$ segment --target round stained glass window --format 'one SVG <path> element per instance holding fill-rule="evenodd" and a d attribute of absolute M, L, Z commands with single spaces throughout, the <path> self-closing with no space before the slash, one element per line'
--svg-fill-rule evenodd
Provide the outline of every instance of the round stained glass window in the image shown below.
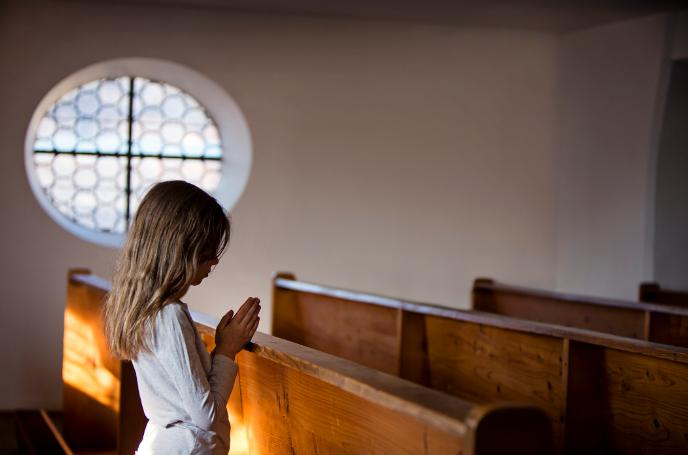
<path fill-rule="evenodd" d="M 36 111 L 27 139 L 27 170 L 34 190 L 42 204 L 59 224 L 76 234 L 101 244 L 112 246 L 120 244 L 146 191 L 155 183 L 167 180 L 186 180 L 215 195 L 222 202 L 221 181 L 229 174 L 240 178 L 234 185 L 234 201 L 246 183 L 250 161 L 250 143 L 247 129 L 238 108 L 234 109 L 234 117 L 241 124 L 224 128 L 229 134 L 242 136 L 235 144 L 248 149 L 229 160 L 234 167 L 245 167 L 244 171 L 225 172 L 227 148 L 223 140 L 223 133 L 208 109 L 199 100 L 174 84 L 143 76 L 121 75 L 90 80 L 55 96 Z M 232 189 L 231 181 L 224 189 Z"/>

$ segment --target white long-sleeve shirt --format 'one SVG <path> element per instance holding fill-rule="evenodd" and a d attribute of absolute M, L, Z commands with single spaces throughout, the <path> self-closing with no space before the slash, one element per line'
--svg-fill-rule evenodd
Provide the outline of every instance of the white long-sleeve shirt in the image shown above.
<path fill-rule="evenodd" d="M 132 361 L 135 369 L 139 391 L 144 412 L 149 421 L 137 452 L 141 455 L 176 454 L 219 454 L 226 455 L 229 449 L 229 433 L 230 427 L 226 405 L 235 381 L 237 366 L 230 358 L 221 354 L 210 356 L 194 326 L 187 305 L 181 301 L 165 305 L 156 317 L 150 341 L 151 352 L 142 352 Z"/>

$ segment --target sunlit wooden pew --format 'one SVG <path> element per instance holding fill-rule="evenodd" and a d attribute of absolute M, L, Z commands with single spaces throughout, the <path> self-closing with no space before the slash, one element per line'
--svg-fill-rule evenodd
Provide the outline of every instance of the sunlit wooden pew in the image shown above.
<path fill-rule="evenodd" d="M 537 321 L 586 329 L 632 338 L 679 346 L 688 347 L 688 309 L 665 305 L 599 298 L 561 293 L 501 284 L 490 279 L 481 278 L 475 280 L 472 293 L 472 309 Z"/>
<path fill-rule="evenodd" d="M 273 334 L 397 375 L 465 399 L 485 403 L 503 400 L 527 402 L 542 408 L 552 419 L 558 448 L 571 453 L 684 453 L 688 447 L 688 349 L 636 340 L 584 330 L 535 322 L 476 311 L 465 311 L 418 303 L 297 281 L 291 273 L 275 275 L 273 282 Z"/>
<path fill-rule="evenodd" d="M 230 453 L 279 455 L 331 453 L 342 454 L 494 454 L 510 450 L 520 453 L 549 453 L 551 446 L 550 426 L 546 414 L 532 406 L 507 404 L 479 405 L 468 400 L 462 400 L 334 356 L 267 335 L 257 333 L 249 349 L 238 354 L 239 375 L 228 405 L 232 428 Z M 65 346 L 82 352 L 65 352 L 66 369 L 73 369 L 65 396 L 65 430 L 69 427 L 74 431 L 83 425 L 97 437 L 115 434 L 120 453 L 131 453 L 145 426 L 134 378 L 126 376 L 131 370 L 127 363 L 115 363 L 96 347 L 103 331 L 97 316 L 109 284 L 80 270 L 70 274 L 66 312 L 65 339 L 78 336 L 82 344 Z M 192 311 L 195 323 L 208 348 L 212 349 L 216 319 Z"/>
<path fill-rule="evenodd" d="M 110 287 L 109 281 L 92 275 L 88 269 L 71 269 L 68 274 L 66 304 L 64 318 L 63 357 L 63 433 L 66 441 L 74 452 L 132 454 L 136 448 L 146 422 L 137 393 L 121 393 L 122 389 L 137 391 L 135 374 L 131 362 L 123 362 L 110 354 L 104 337 L 101 314 L 104 298 Z"/>
<path fill-rule="evenodd" d="M 688 308 L 688 291 L 683 291 L 671 290 L 661 287 L 660 284 L 652 282 L 641 283 L 639 287 L 639 300 L 642 302 L 678 306 Z"/>

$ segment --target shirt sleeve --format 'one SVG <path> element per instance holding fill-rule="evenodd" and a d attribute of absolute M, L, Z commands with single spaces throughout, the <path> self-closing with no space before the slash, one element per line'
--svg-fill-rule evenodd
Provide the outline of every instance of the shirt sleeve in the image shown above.
<path fill-rule="evenodd" d="M 188 413 L 193 424 L 207 431 L 211 429 L 216 418 L 225 409 L 236 378 L 237 367 L 234 361 L 225 355 L 219 354 L 212 356 L 211 370 L 207 377 L 201 362 L 196 346 L 195 333 L 187 316 L 181 308 L 177 308 L 172 311 L 165 311 L 157 328 L 156 343 L 159 358 L 165 371 L 169 374 L 179 393 L 183 406 Z"/>

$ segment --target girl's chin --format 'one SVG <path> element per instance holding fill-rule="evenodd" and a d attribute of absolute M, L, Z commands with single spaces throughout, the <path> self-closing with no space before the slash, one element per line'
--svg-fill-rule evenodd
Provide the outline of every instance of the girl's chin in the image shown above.
<path fill-rule="evenodd" d="M 191 283 L 192 286 L 195 286 L 201 284 L 201 283 L 204 279 L 208 277 L 208 274 L 207 274 L 202 277 L 197 279 L 192 282 Z"/>

